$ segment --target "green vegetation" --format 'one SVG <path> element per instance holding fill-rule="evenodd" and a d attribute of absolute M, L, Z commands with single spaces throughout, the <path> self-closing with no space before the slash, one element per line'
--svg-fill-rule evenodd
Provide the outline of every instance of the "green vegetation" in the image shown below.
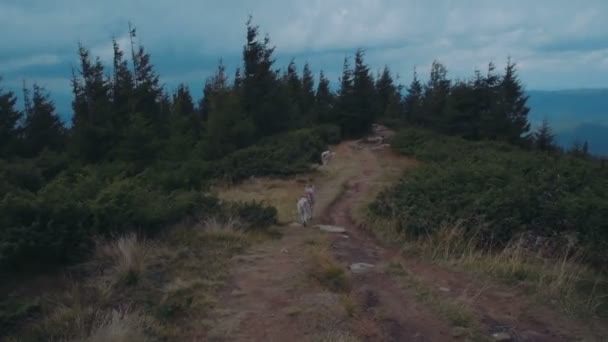
<path fill-rule="evenodd" d="M 429 306 L 434 312 L 448 320 L 453 327 L 455 331 L 459 331 L 459 335 L 466 337 L 466 341 L 490 341 L 491 339 L 483 335 L 475 312 L 470 308 L 470 304 L 465 302 L 465 298 L 450 298 L 442 294 L 425 284 L 414 275 L 408 271 L 398 262 L 391 262 L 388 266 L 388 271 L 393 274 L 399 277 L 402 285 L 414 291 L 416 300 Z"/>
<path fill-rule="evenodd" d="M 436 261 L 493 276 L 511 284 L 524 285 L 544 301 L 556 303 L 568 313 L 586 316 L 605 315 L 608 304 L 606 298 L 608 283 L 602 271 L 607 260 L 608 224 L 608 170 L 599 162 L 553 152 L 529 151 L 503 143 L 485 141 L 473 142 L 416 129 L 404 129 L 392 139 L 393 148 L 402 153 L 413 156 L 424 163 L 420 166 L 407 171 L 398 184 L 383 191 L 369 207 L 372 220 L 376 227 L 399 234 L 407 241 L 414 242 L 412 251 L 420 253 Z"/>
<path fill-rule="evenodd" d="M 329 246 L 325 243 L 320 246 L 314 247 L 308 273 L 311 278 L 330 291 L 348 293 L 350 290 L 351 285 L 349 277 L 344 266 L 337 262 L 329 250 Z"/>
<path fill-rule="evenodd" d="M 599 163 L 561 155 L 525 151 L 511 145 L 486 141 L 470 142 L 457 138 L 447 137 L 419 130 L 404 130 L 393 139 L 392 144 L 401 153 L 414 156 L 426 164 L 408 172 L 399 184 L 381 194 L 371 208 L 375 215 L 394 218 L 399 230 L 414 237 L 432 234 L 443 226 L 458 225 L 468 234 L 476 235 L 481 247 L 504 246 L 522 233 L 530 233 L 535 237 L 554 238 L 564 248 L 574 248 L 568 244 L 576 243 L 577 249 L 584 249 L 585 259 L 600 266 L 608 260 L 608 197 L 608 170 Z"/>

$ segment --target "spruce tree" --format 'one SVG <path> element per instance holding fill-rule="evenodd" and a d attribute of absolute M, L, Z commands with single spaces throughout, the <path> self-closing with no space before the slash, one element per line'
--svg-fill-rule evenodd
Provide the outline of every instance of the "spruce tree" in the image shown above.
<path fill-rule="evenodd" d="M 395 83 L 391 74 L 389 67 L 385 66 L 382 72 L 376 82 L 376 88 L 378 113 L 381 117 L 396 118 L 400 115 L 400 105 L 401 99 L 400 88 Z"/>
<path fill-rule="evenodd" d="M 206 128 L 205 140 L 201 145 L 203 155 L 207 158 L 214 159 L 222 157 L 238 148 L 242 148 L 251 144 L 256 134 L 256 128 L 252 118 L 247 115 L 242 109 L 242 105 L 239 94 L 232 88 L 228 85 L 228 81 L 225 74 L 224 66 L 220 63 L 214 76 L 210 78 L 206 81 L 206 100 L 208 105 L 207 110 L 208 116 L 205 128 Z"/>
<path fill-rule="evenodd" d="M 423 92 L 423 88 L 421 83 L 418 78 L 416 70 L 414 68 L 413 79 L 411 83 L 408 88 L 406 88 L 407 93 L 405 97 L 403 102 L 404 114 L 405 119 L 409 122 L 416 124 L 422 124 L 424 120 L 422 110 Z"/>
<path fill-rule="evenodd" d="M 302 113 L 310 118 L 315 102 L 314 77 L 309 64 L 307 62 L 304 66 L 302 74 L 302 85 L 300 99 L 300 108 Z"/>
<path fill-rule="evenodd" d="M 354 90 L 353 71 L 350 65 L 348 56 L 344 58 L 342 74 L 340 78 L 340 87 L 338 91 L 336 102 L 337 102 L 337 106 L 335 114 L 335 123 L 341 126 L 344 133 L 351 134 L 347 126 L 352 123 L 351 118 L 354 114 L 355 103 L 354 100 Z"/>
<path fill-rule="evenodd" d="M 24 149 L 26 156 L 33 157 L 37 155 L 45 149 L 52 151 L 59 151 L 63 149 L 65 145 L 66 131 L 59 117 L 56 113 L 54 104 L 50 99 L 48 93 L 43 88 L 34 83 L 33 88 L 31 104 L 28 104 L 23 128 L 24 138 Z M 29 103 L 29 92 L 26 90 L 27 97 Z"/>
<path fill-rule="evenodd" d="M 479 99 L 475 91 L 476 89 L 474 85 L 466 81 L 456 81 L 452 86 L 444 110 L 443 127 L 441 128 L 445 133 L 457 135 L 470 139 L 477 139 L 479 136 Z"/>
<path fill-rule="evenodd" d="M 129 113 L 134 112 L 132 97 L 133 99 L 134 85 L 133 75 L 129 69 L 127 60 L 124 59 L 124 53 L 120 48 L 116 40 L 113 40 L 113 66 L 114 72 L 112 82 L 113 125 L 115 129 L 121 130 L 124 126 L 128 124 L 129 118 Z"/>
<path fill-rule="evenodd" d="M 15 108 L 17 99 L 13 92 L 3 90 L 0 84 L 0 158 L 6 158 L 14 156 L 18 153 L 19 146 L 20 130 L 19 124 L 22 118 L 22 113 Z M 0 82 L 3 80 L 0 77 Z"/>
<path fill-rule="evenodd" d="M 100 160 L 106 155 L 116 141 L 116 137 L 119 133 L 118 127 L 114 124 L 117 119 L 116 112 L 112 105 L 111 98 L 111 85 L 104 75 L 104 67 L 99 58 L 93 62 L 90 57 L 90 51 L 80 44 L 78 51 L 80 63 L 79 76 L 73 71 L 72 85 L 74 98 L 72 104 L 73 109 L 72 126 L 72 142 L 71 147 L 73 151 L 79 158 L 92 162 Z"/>
<path fill-rule="evenodd" d="M 431 68 L 430 77 L 428 82 L 424 88 L 424 92 L 423 109 L 424 115 L 420 117 L 423 125 L 435 128 L 441 130 L 445 130 L 444 114 L 451 86 L 451 82 L 447 77 L 447 70 L 444 65 L 437 61 L 433 61 Z"/>
<path fill-rule="evenodd" d="M 152 64 L 150 55 L 145 50 L 143 46 L 140 46 L 134 56 L 134 62 L 135 68 L 134 73 L 135 87 L 134 91 L 135 111 L 150 117 L 150 120 L 157 125 L 162 125 L 166 119 L 161 116 L 162 113 L 160 105 L 160 101 L 163 95 L 163 90 L 159 83 L 159 77 L 156 73 Z"/>
<path fill-rule="evenodd" d="M 182 159 L 192 152 L 193 148 L 199 140 L 201 132 L 201 122 L 188 87 L 183 84 L 179 84 L 171 99 L 167 99 L 160 102 L 169 102 L 165 104 L 170 106 L 169 120 L 170 138 L 165 144 L 167 153 L 167 157 L 175 159 Z"/>
<path fill-rule="evenodd" d="M 234 85 L 233 86 L 235 90 L 237 90 L 241 88 L 242 82 L 243 81 L 241 73 L 241 68 L 239 67 L 237 67 L 235 73 L 234 81 Z"/>
<path fill-rule="evenodd" d="M 288 66 L 286 71 L 283 77 L 283 81 L 285 89 L 284 96 L 286 97 L 289 104 L 288 112 L 289 120 L 297 127 L 305 124 L 305 117 L 303 117 L 300 105 L 301 101 L 302 86 L 302 82 L 297 72 L 297 68 L 294 60 L 292 59 Z"/>
<path fill-rule="evenodd" d="M 273 66 L 275 61 L 273 57 L 274 47 L 270 47 L 270 40 L 267 35 L 263 40 L 259 40 L 259 27 L 252 24 L 251 16 L 247 23 L 247 42 L 243 49 L 244 73 L 242 91 L 242 103 L 244 111 L 253 121 L 260 135 L 269 135 L 280 132 L 288 127 L 289 118 L 287 113 L 288 101 L 282 94 L 282 88 Z"/>
<path fill-rule="evenodd" d="M 343 121 L 346 134 L 350 134 L 357 136 L 368 132 L 377 114 L 376 98 L 374 81 L 370 73 L 369 67 L 364 63 L 364 50 L 358 49 L 355 55 L 355 65 L 353 73 L 353 100 L 354 106 L 351 113 L 345 116 Z"/>
<path fill-rule="evenodd" d="M 315 119 L 317 122 L 324 123 L 335 123 L 334 100 L 334 96 L 332 92 L 331 92 L 329 80 L 325 77 L 324 73 L 321 69 L 320 73 L 319 80 L 315 96 L 314 112 L 316 116 Z"/>
<path fill-rule="evenodd" d="M 554 135 L 547 119 L 545 118 L 542 123 L 536 133 L 535 131 L 534 137 L 535 147 L 540 150 L 545 151 L 551 151 L 555 150 Z"/>
<path fill-rule="evenodd" d="M 477 77 L 473 85 L 476 99 L 476 111 L 477 117 L 473 118 L 476 122 L 479 122 L 480 131 L 477 138 L 482 137 L 495 140 L 496 139 L 504 140 L 505 135 L 504 131 L 509 129 L 509 120 L 500 109 L 501 105 L 499 95 L 501 84 L 501 76 L 495 73 L 495 65 L 489 62 L 487 74 L 483 76 L 478 72 L 476 72 Z"/>
<path fill-rule="evenodd" d="M 525 95 L 523 86 L 517 74 L 516 64 L 509 58 L 505 69 L 505 73 L 500 83 L 500 92 L 497 110 L 501 110 L 503 115 L 507 119 L 508 125 L 505 132 L 506 140 L 512 143 L 521 143 L 524 139 L 525 135 L 529 132 L 530 126 L 528 120 L 528 114 L 530 110 L 527 106 L 528 95 Z"/>

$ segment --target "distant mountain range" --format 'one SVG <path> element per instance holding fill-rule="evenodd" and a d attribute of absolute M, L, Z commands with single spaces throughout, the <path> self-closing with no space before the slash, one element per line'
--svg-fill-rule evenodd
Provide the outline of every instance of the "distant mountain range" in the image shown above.
<path fill-rule="evenodd" d="M 533 127 L 538 127 L 544 118 L 547 118 L 556 136 L 557 143 L 564 147 L 568 148 L 577 140 L 581 142 L 588 141 L 590 152 L 594 154 L 608 156 L 608 89 L 574 89 L 572 90 L 546 91 L 532 90 L 528 91 L 529 98 L 528 104 L 531 109 L 529 119 Z"/>

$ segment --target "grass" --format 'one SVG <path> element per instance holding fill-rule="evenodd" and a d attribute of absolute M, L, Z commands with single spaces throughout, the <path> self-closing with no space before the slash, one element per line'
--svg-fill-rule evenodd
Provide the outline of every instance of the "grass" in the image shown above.
<path fill-rule="evenodd" d="M 459 329 L 469 341 L 483 341 L 484 337 L 478 325 L 477 317 L 464 300 L 448 298 L 431 288 L 426 284 L 418 279 L 404 268 L 400 262 L 394 261 L 389 264 L 388 271 L 401 279 L 403 285 L 413 290 L 417 301 L 426 305 L 443 318 L 447 320 L 455 329 Z"/>
<path fill-rule="evenodd" d="M 85 340 L 88 342 L 103 342 L 107 341 L 126 342 L 137 342 L 146 340 L 146 336 L 144 330 L 146 327 L 146 317 L 140 313 L 134 312 L 123 312 L 116 310 L 112 310 L 99 318 L 97 325 Z"/>
<path fill-rule="evenodd" d="M 220 221 L 211 219 L 203 222 L 175 226 L 153 243 L 139 239 L 134 235 L 126 235 L 110 241 L 98 243 L 96 257 L 82 267 L 86 269 L 86 277 L 75 282 L 62 293 L 46 295 L 39 308 L 41 318 L 32 321 L 6 339 L 17 341 L 43 340 L 62 341 L 141 341 L 154 339 L 169 340 L 179 340 L 188 339 L 188 334 L 216 303 L 215 295 L 227 279 L 231 256 L 241 251 L 253 241 L 264 238 L 260 234 L 242 232 L 236 220 Z"/>
<path fill-rule="evenodd" d="M 353 317 L 357 316 L 360 312 L 361 308 L 356 299 L 357 298 L 354 298 L 352 294 L 344 294 L 340 296 L 340 302 L 342 305 L 348 317 Z"/>
<path fill-rule="evenodd" d="M 390 241 L 399 241 L 405 253 L 421 256 L 438 264 L 464 270 L 470 273 L 489 277 L 511 286 L 516 286 L 524 289 L 533 297 L 546 304 L 556 305 L 563 312 L 569 315 L 583 318 L 606 317 L 608 313 L 608 279 L 602 274 L 595 271 L 578 260 L 576 253 L 565 253 L 547 258 L 548 252 L 542 247 L 532 250 L 526 247 L 522 239 L 515 239 L 503 249 L 496 251 L 485 251 L 477 248 L 476 235 L 466 234 L 459 225 L 444 226 L 433 235 L 409 241 L 406 234 L 397 232 L 393 223 L 374 218 L 369 225 L 374 227 L 374 233 L 385 238 L 390 237 Z"/>
<path fill-rule="evenodd" d="M 351 285 L 350 280 L 343 265 L 339 264 L 331 254 L 327 246 L 322 245 L 316 247 L 312 250 L 311 259 L 308 272 L 309 276 L 325 288 L 333 292 L 348 293 Z"/>
<path fill-rule="evenodd" d="M 113 241 L 98 244 L 97 251 L 97 257 L 99 262 L 110 263 L 110 273 L 111 283 L 114 285 L 120 284 L 133 285 L 140 281 L 144 273 L 149 262 L 150 248 L 149 244 L 143 240 L 139 240 L 135 234 L 130 234 L 119 238 Z"/>
<path fill-rule="evenodd" d="M 437 262 L 458 267 L 474 273 L 488 275 L 507 284 L 521 286 L 545 303 L 557 303 L 559 308 L 568 314 L 581 317 L 590 317 L 606 315 L 608 308 L 608 284 L 607 279 L 579 261 L 576 255 L 567 251 L 551 258 L 544 257 L 545 251 L 542 246 L 533 251 L 525 246 L 523 239 L 512 240 L 507 247 L 497 252 L 480 250 L 475 247 L 475 237 L 466 235 L 458 226 L 444 228 L 436 235 L 417 244 L 418 251 Z"/>
<path fill-rule="evenodd" d="M 287 179 L 255 178 L 245 181 L 236 186 L 217 186 L 212 189 L 222 200 L 231 201 L 261 201 L 275 207 L 278 212 L 278 220 L 280 224 L 286 224 L 290 222 L 297 222 L 296 201 L 302 195 L 307 181 L 316 185 L 316 192 L 314 213 L 315 217 L 326 208 L 344 191 L 343 186 L 348 179 L 356 173 L 358 165 L 352 157 L 352 153 L 345 144 L 335 148 L 336 155 L 330 164 L 309 175 L 292 177 Z"/>

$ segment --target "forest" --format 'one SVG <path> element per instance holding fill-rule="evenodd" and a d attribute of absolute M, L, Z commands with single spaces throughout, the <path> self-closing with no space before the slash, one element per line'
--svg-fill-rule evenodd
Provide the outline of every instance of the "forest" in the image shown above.
<path fill-rule="evenodd" d="M 523 226 L 580 230 L 590 233 L 583 241 L 606 243 L 606 211 L 596 213 L 579 222 L 577 217 L 605 205 L 606 182 L 598 180 L 595 175 L 605 174 L 604 162 L 588 156 L 586 143 L 566 152 L 555 146 L 551 129 L 546 122 L 537 133 L 529 130 L 527 99 L 514 62 L 508 59 L 505 70 L 499 72 L 492 62 L 465 80 L 450 80 L 445 65 L 434 61 L 427 81 L 415 74 L 412 83 L 406 87 L 396 83 L 393 71 L 386 65 L 377 76 L 365 61 L 365 52 L 360 49 L 345 58 L 338 88 L 334 93 L 322 70 L 316 74 L 308 63 L 299 68 L 294 61 L 278 69 L 274 59 L 275 50 L 268 36 L 263 37 L 251 20 L 247 23 L 242 65 L 230 76 L 221 61 L 214 75 L 206 80 L 200 101 L 183 84 L 172 94 L 162 87 L 150 53 L 140 44 L 124 52 L 114 40 L 113 64 L 107 67 L 83 45 L 78 46 L 79 67 L 72 71 L 73 115 L 70 127 L 62 125 L 48 90 L 36 85 L 23 91 L 24 110 L 18 110 L 16 93 L 0 90 L 0 267 L 7 272 L 30 271 L 85 260 L 94 238 L 134 230 L 148 236 L 188 216 L 201 217 L 222 213 L 243 217 L 253 230 L 276 222 L 276 210 L 261 203 L 224 203 L 205 191 L 215 182 L 237 182 L 252 176 L 286 176 L 307 172 L 328 145 L 365 135 L 374 121 L 397 127 L 415 127 L 476 142 L 478 150 L 489 144 L 493 149 L 515 151 L 501 162 L 505 169 L 494 174 L 480 167 L 476 176 L 491 175 L 496 182 L 511 182 L 510 173 L 529 172 L 539 176 L 554 164 L 573 163 L 577 177 L 559 189 L 550 189 L 553 183 L 548 178 L 545 189 L 508 187 L 521 195 L 558 196 L 562 193 L 574 193 L 563 206 L 579 209 L 566 212 L 568 221 L 560 221 L 562 206 L 552 207 L 556 217 L 543 217 L 544 205 L 529 213 L 517 196 L 468 206 L 473 199 L 445 203 L 451 214 L 474 212 L 489 217 L 491 222 L 503 222 L 497 229 L 506 236 Z M 478 178 L 444 180 L 456 184 L 482 187 Z M 493 163 L 491 153 L 466 157 Z M 456 158 L 460 155 L 438 149 L 425 154 L 446 153 L 441 158 Z M 606 260 L 604 253 L 594 247 L 594 260 Z M 136 29 L 129 29 L 131 40 L 136 40 Z M 436 135 L 423 135 L 420 139 L 436 140 Z M 466 206 L 468 211 L 453 210 L 454 206 Z M 502 217 L 509 211 L 517 220 Z M 517 164 L 518 157 L 527 159 L 525 164 Z M 537 158 L 525 153 L 535 149 Z M 494 199 L 507 195 L 499 190 Z M 436 218 L 433 212 L 419 211 Z"/>

